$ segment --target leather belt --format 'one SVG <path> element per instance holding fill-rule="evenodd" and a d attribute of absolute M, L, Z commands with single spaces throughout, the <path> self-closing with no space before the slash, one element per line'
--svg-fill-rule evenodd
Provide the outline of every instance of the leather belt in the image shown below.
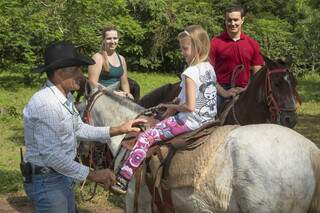
<path fill-rule="evenodd" d="M 54 170 L 53 169 L 49 167 L 45 167 L 41 166 L 32 165 L 32 175 L 48 174 L 54 172 L 56 171 Z"/>

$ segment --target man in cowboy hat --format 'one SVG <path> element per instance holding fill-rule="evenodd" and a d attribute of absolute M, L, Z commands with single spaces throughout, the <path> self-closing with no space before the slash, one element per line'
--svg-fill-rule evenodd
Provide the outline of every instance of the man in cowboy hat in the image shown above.
<path fill-rule="evenodd" d="M 45 65 L 39 66 L 34 72 L 46 72 L 48 79 L 44 87 L 34 94 L 23 110 L 24 118 L 24 128 L 26 151 L 21 167 L 22 173 L 25 178 L 25 190 L 28 196 L 35 205 L 37 212 L 57 212 L 61 213 L 65 212 L 72 213 L 76 211 L 75 204 L 75 197 L 73 188 L 75 180 L 82 181 L 88 179 L 103 184 L 108 188 L 115 180 L 113 172 L 107 169 L 95 171 L 90 171 L 88 167 L 80 164 L 74 160 L 76 156 L 77 143 L 77 139 L 92 141 L 105 141 L 110 144 L 110 137 L 121 134 L 141 131 L 137 128 L 132 126 L 145 122 L 145 120 L 139 119 L 127 122 L 117 127 L 94 127 L 83 123 L 78 113 L 73 104 L 73 98 L 70 92 L 80 88 L 80 83 L 83 77 L 81 70 L 81 66 L 94 64 L 95 62 L 88 57 L 78 54 L 73 44 L 63 41 L 51 44 L 47 47 L 44 54 Z"/>

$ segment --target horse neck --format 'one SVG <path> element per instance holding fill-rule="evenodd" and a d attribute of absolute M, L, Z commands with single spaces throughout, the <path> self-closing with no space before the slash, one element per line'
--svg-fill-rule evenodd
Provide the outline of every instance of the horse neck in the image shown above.
<path fill-rule="evenodd" d="M 267 103 L 266 105 L 265 82 L 267 74 L 267 67 L 265 66 L 257 73 L 253 81 L 249 84 L 247 89 L 240 95 L 239 99 L 235 104 L 235 113 L 240 124 L 242 125 L 262 123 L 265 123 L 269 117 L 269 113 Z"/>
<path fill-rule="evenodd" d="M 95 126 L 118 126 L 124 122 L 135 118 L 138 114 L 145 109 L 132 101 L 126 98 L 120 97 L 116 95 L 111 92 L 105 91 L 101 91 L 99 95 L 96 99 L 90 111 L 91 119 L 91 124 Z M 120 135 L 111 138 L 111 143 L 108 145 L 111 151 L 115 156 L 120 146 L 121 142 L 125 135 Z"/>

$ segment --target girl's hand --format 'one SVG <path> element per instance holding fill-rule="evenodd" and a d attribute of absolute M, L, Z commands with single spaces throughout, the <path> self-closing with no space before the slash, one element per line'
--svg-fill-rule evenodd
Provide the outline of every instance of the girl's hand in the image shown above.
<path fill-rule="evenodd" d="M 175 97 L 172 101 L 173 104 L 179 104 L 180 103 L 180 99 L 177 97 Z"/>
<path fill-rule="evenodd" d="M 162 119 L 164 119 L 168 117 L 173 116 L 175 113 L 176 115 L 177 110 L 174 108 L 172 104 L 159 104 L 158 106 L 161 108 L 166 108 L 166 110 L 162 115 Z"/>

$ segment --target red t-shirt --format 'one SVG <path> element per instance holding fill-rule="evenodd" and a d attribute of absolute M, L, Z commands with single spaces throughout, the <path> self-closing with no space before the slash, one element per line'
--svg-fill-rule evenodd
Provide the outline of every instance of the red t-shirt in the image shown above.
<path fill-rule="evenodd" d="M 212 39 L 211 41 L 210 56 L 209 54 L 211 64 L 213 65 L 216 73 L 218 84 L 231 84 L 232 73 L 237 65 L 244 65 L 244 70 L 240 73 L 236 79 L 235 84 L 238 86 L 245 87 L 248 83 L 250 76 L 250 66 L 263 65 L 264 61 L 262 56 L 260 52 L 260 48 L 258 43 L 247 35 L 243 33 L 241 33 L 240 39 L 234 42 L 230 37 L 226 31 L 219 36 Z"/>

